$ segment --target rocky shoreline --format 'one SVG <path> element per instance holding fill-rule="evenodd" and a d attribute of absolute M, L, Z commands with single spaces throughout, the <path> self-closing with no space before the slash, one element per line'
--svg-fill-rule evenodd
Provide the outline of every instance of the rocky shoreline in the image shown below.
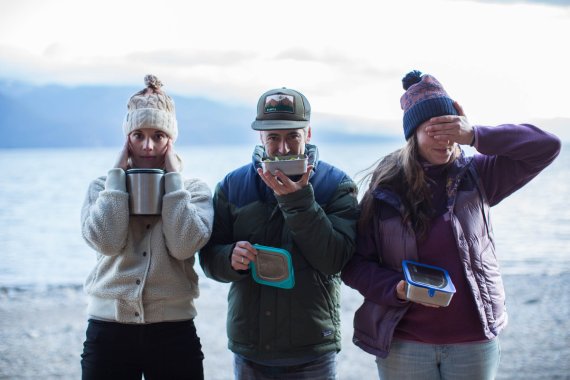
<path fill-rule="evenodd" d="M 79 379 L 81 375 L 79 360 L 86 327 L 85 306 L 85 296 L 80 285 L 39 288 L 0 287 L 0 379 Z M 498 379 L 570 379 L 570 272 L 556 275 L 504 275 L 510 324 L 501 336 L 502 356 Z M 220 284 L 207 279 L 200 279 L 201 295 L 196 304 L 199 313 L 196 323 L 206 357 L 204 365 L 206 379 L 217 380 L 232 379 L 232 357 L 226 346 L 225 323 L 227 284 Z M 342 315 L 343 319 L 343 349 L 338 357 L 339 380 L 360 380 L 377 378 L 374 357 L 362 351 L 351 343 L 352 329 L 352 316 L 361 303 L 361 296 L 343 285 Z"/>

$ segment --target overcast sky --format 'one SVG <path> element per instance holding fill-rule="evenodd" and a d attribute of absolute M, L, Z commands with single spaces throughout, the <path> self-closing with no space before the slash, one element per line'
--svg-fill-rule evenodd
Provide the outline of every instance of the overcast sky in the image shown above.
<path fill-rule="evenodd" d="M 308 97 L 314 111 L 372 119 L 401 119 L 399 100 L 402 93 L 401 79 L 410 69 L 418 69 L 437 77 L 451 96 L 462 104 L 473 123 L 519 122 L 537 118 L 570 117 L 570 41 L 570 1 L 466 1 L 450 0 L 370 1 L 301 0 L 275 1 L 109 0 L 86 1 L 74 0 L 0 0 L 0 78 L 28 81 L 34 83 L 143 85 L 142 77 L 151 72 L 163 80 L 166 90 L 174 94 L 198 96 L 254 107 L 260 94 L 271 88 L 286 86 L 300 90 Z"/>

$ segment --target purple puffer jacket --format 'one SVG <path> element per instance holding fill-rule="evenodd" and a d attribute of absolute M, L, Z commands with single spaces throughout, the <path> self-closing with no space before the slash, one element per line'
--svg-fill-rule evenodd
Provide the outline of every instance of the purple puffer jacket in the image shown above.
<path fill-rule="evenodd" d="M 456 159 L 448 179 L 454 182 L 448 195 L 448 210 L 464 273 L 474 298 L 485 335 L 490 339 L 498 335 L 507 323 L 504 289 L 495 252 L 494 238 L 489 216 L 490 208 L 526 184 L 555 159 L 560 150 L 560 139 L 531 125 L 503 125 L 495 127 L 476 126 L 475 130 L 478 154 L 472 157 Z M 417 260 L 416 236 L 410 226 L 403 224 L 400 215 L 383 216 L 380 211 L 366 230 L 359 231 L 357 252 L 342 271 L 342 280 L 349 286 L 359 291 L 364 297 L 364 303 L 355 313 L 353 342 L 365 351 L 382 358 L 388 355 L 395 328 L 409 307 L 409 303 L 397 299 L 395 291 L 396 284 L 403 279 L 401 264 L 404 259 Z M 383 202 L 400 211 L 402 206 L 398 196 L 393 193 L 376 189 L 374 193 L 379 207 Z M 476 186 L 459 186 L 465 181 L 472 181 Z"/>

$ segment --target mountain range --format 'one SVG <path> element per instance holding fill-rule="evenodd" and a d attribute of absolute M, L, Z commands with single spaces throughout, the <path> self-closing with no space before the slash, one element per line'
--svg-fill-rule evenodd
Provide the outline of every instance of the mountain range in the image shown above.
<path fill-rule="evenodd" d="M 69 87 L 58 85 L 45 85 L 41 86 L 0 79 L 0 148 L 89 147 L 120 146 L 124 140 L 121 127 L 129 97 L 141 88 L 134 87 L 90 86 Z M 200 97 L 187 97 L 169 93 L 175 101 L 177 117 L 180 131 L 177 145 L 227 144 L 254 143 L 258 141 L 257 134 L 251 130 L 250 125 L 255 118 L 256 104 L 250 107 L 230 105 Z M 390 135 L 348 133 L 344 126 L 350 125 L 351 130 L 358 130 L 358 122 L 328 115 L 321 115 L 318 132 L 320 142 L 366 142 L 395 137 Z M 313 114 L 313 122 L 320 116 Z"/>
<path fill-rule="evenodd" d="M 141 88 L 125 86 L 82 86 L 70 87 L 59 85 L 36 85 L 0 78 L 0 148 L 47 148 L 120 146 L 124 140 L 121 127 L 129 97 Z M 256 104 L 247 107 L 198 97 L 190 97 L 169 93 L 175 101 L 180 134 L 176 145 L 199 145 L 214 144 L 221 145 L 251 143 L 258 143 L 258 135 L 249 128 L 256 115 Z M 399 121 L 377 121 L 312 112 L 313 143 L 371 143 L 395 139 L 403 142 Z M 570 118 L 553 118 L 528 121 L 556 134 L 564 141 L 570 141 Z"/>

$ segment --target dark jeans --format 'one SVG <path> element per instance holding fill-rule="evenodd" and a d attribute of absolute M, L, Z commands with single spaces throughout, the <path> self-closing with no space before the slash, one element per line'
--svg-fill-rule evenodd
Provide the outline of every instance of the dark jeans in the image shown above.
<path fill-rule="evenodd" d="M 261 365 L 234 354 L 234 374 L 236 380 L 333 380 L 337 380 L 336 369 L 336 352 L 330 352 L 314 360 L 304 364 L 291 366 L 271 366 Z"/>
<path fill-rule="evenodd" d="M 140 380 L 144 374 L 145 380 L 179 379 L 196 380 L 203 380 L 203 355 L 200 342 L 193 321 L 167 322 L 141 325 L 99 321 L 90 319 L 88 325 L 81 363 L 83 380 L 105 379 Z"/>

